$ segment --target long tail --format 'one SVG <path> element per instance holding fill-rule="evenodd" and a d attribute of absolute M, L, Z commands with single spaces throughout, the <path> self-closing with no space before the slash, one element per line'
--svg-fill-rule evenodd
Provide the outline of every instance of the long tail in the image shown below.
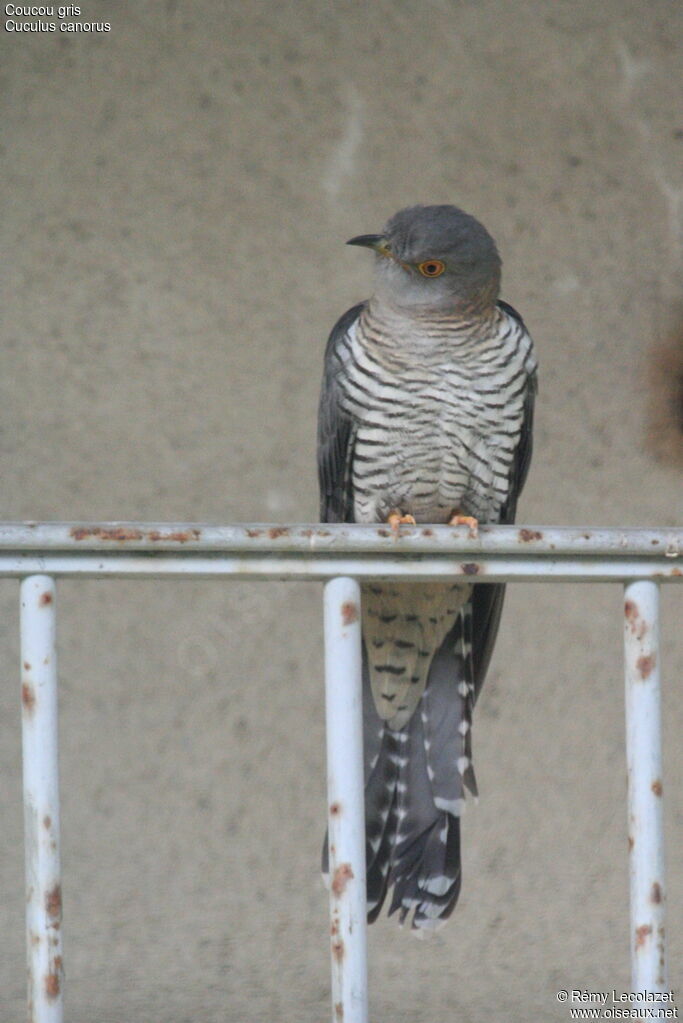
<path fill-rule="evenodd" d="M 364 702 L 367 904 L 369 923 L 377 919 L 389 888 L 394 887 L 389 913 L 398 911 L 401 924 L 412 913 L 411 928 L 419 937 L 435 929 L 449 917 L 457 901 L 461 885 L 460 820 L 466 789 L 477 795 L 471 752 L 471 721 L 474 699 L 471 630 L 471 603 L 465 605 L 432 662 L 426 689 L 414 714 L 401 730 L 392 730 L 376 713 L 364 654 Z M 327 841 L 323 851 L 323 871 L 327 872 Z"/>

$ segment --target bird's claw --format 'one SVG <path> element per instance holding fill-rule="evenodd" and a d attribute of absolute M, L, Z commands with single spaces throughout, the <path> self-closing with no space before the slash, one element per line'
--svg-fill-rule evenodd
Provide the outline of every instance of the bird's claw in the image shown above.
<path fill-rule="evenodd" d="M 399 535 L 399 529 L 401 524 L 408 524 L 415 525 L 417 520 L 411 515 L 402 515 L 400 511 L 397 510 L 389 514 L 387 521 L 395 537 Z"/>
<path fill-rule="evenodd" d="M 472 540 L 478 538 L 478 521 L 475 517 L 462 515 L 458 514 L 454 514 L 451 518 L 448 524 L 451 526 L 467 525 L 469 529 L 469 536 Z"/>

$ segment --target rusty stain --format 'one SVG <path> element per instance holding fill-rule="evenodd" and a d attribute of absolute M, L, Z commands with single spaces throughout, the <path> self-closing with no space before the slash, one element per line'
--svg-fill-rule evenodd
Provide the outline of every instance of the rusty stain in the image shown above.
<path fill-rule="evenodd" d="M 429 528 L 426 528 L 422 530 L 422 535 L 426 537 L 430 537 L 433 536 L 433 530 Z"/>
<path fill-rule="evenodd" d="M 660 904 L 663 900 L 661 887 L 658 882 L 654 882 L 652 886 L 651 895 L 651 899 L 652 903 L 656 904 Z"/>
<path fill-rule="evenodd" d="M 31 670 L 31 666 L 29 662 L 25 661 L 24 660 L 23 665 L 24 670 L 29 671 Z"/>
<path fill-rule="evenodd" d="M 270 539 L 276 539 L 280 537 L 289 535 L 289 531 L 288 527 L 281 527 L 277 526 L 275 527 L 271 527 L 268 531 L 268 535 Z"/>
<path fill-rule="evenodd" d="M 23 707 L 29 715 L 32 714 L 35 708 L 36 698 L 34 687 L 29 682 L 23 682 L 21 688 L 21 698 Z"/>
<path fill-rule="evenodd" d="M 338 935 L 339 929 L 339 921 L 335 919 L 332 923 L 330 928 L 330 932 L 332 936 Z"/>
<path fill-rule="evenodd" d="M 261 535 L 263 531 L 257 528 L 250 528 L 246 531 L 248 537 L 253 538 L 257 537 Z"/>
<path fill-rule="evenodd" d="M 191 540 L 196 540 L 200 539 L 201 531 L 195 528 L 192 529 L 167 533 L 162 533 L 158 531 L 150 531 L 148 535 L 148 539 L 153 542 L 162 541 L 169 541 L 185 543 Z"/>
<path fill-rule="evenodd" d="M 638 640 L 642 640 L 648 629 L 647 623 L 641 619 L 639 609 L 636 603 L 630 599 L 625 601 L 624 608 L 624 612 L 631 632 Z"/>
<path fill-rule="evenodd" d="M 45 906 L 48 916 L 54 921 L 58 921 L 61 917 L 62 905 L 61 886 L 57 883 L 51 890 L 47 892 L 45 899 Z"/>
<path fill-rule="evenodd" d="M 60 995 L 60 978 L 58 972 L 50 972 L 45 979 L 45 989 L 48 1000 L 53 1001 Z"/>
<path fill-rule="evenodd" d="M 633 837 L 629 835 L 628 838 L 628 843 L 629 853 L 633 848 L 635 843 Z"/>
<path fill-rule="evenodd" d="M 341 812 L 341 806 L 340 802 L 336 801 L 330 805 L 329 810 L 330 815 L 335 816 L 339 815 Z"/>
<path fill-rule="evenodd" d="M 53 602 L 53 593 L 47 591 L 40 595 L 39 602 L 39 606 L 43 607 L 49 605 Z"/>
<path fill-rule="evenodd" d="M 461 567 L 464 574 L 469 575 L 479 574 L 481 570 L 481 566 L 476 563 L 463 563 Z"/>
<path fill-rule="evenodd" d="M 141 540 L 145 537 L 141 530 L 128 527 L 117 526 L 115 527 L 72 527 L 70 534 L 72 538 L 78 541 L 90 538 L 112 541 L 124 542 L 134 540 Z"/>
<path fill-rule="evenodd" d="M 656 657 L 654 653 L 649 655 L 641 655 L 636 662 L 636 667 L 642 680 L 646 680 L 651 674 L 654 669 L 656 662 Z"/>
<path fill-rule="evenodd" d="M 394 535 L 398 535 L 396 534 L 392 534 L 389 530 L 382 528 L 377 529 L 378 536 L 383 537 L 388 537 Z"/>
<path fill-rule="evenodd" d="M 47 831 L 48 830 L 49 830 L 51 826 L 52 822 L 50 815 L 45 815 L 43 819 L 43 825 Z"/>
<path fill-rule="evenodd" d="M 337 938 L 338 939 L 332 942 L 332 953 L 334 957 L 337 962 L 341 962 L 344 958 L 345 950 L 343 939 Z"/>
<path fill-rule="evenodd" d="M 348 881 L 354 878 L 354 874 L 350 863 L 341 863 L 335 871 L 331 885 L 331 889 L 334 895 L 338 897 L 342 895 L 346 888 Z"/>
<path fill-rule="evenodd" d="M 335 1004 L 335 1008 L 334 1006 L 335 1014 L 336 1018 L 340 1020 L 344 1018 L 344 1010 L 343 1003 L 339 1002 Z"/>
<path fill-rule="evenodd" d="M 36 946 L 40 944 L 41 939 L 40 935 L 35 932 L 31 930 L 30 933 L 30 941 L 32 945 Z"/>
<path fill-rule="evenodd" d="M 523 542 L 530 542 L 536 540 L 542 540 L 543 536 L 542 532 L 525 528 L 519 529 L 519 539 Z"/>
<path fill-rule="evenodd" d="M 344 626 L 349 626 L 357 621 L 359 616 L 358 611 L 358 607 L 356 603 L 352 601 L 346 601 L 341 606 L 342 622 Z"/>
<path fill-rule="evenodd" d="M 663 787 L 661 779 L 658 778 L 652 783 L 651 788 L 652 792 L 658 797 L 662 797 Z"/>
<path fill-rule="evenodd" d="M 677 567 L 675 567 L 671 569 L 670 575 L 673 577 L 679 577 L 683 575 L 683 570 Z"/>
<path fill-rule="evenodd" d="M 652 926 L 648 924 L 644 924 L 636 928 L 635 932 L 636 938 L 636 949 L 641 948 L 645 945 L 645 943 L 652 933 Z"/>

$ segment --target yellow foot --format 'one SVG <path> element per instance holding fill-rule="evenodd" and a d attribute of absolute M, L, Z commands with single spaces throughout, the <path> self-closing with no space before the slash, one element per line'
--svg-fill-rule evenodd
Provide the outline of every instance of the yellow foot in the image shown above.
<path fill-rule="evenodd" d="M 399 510 L 395 510 L 387 517 L 387 522 L 390 526 L 393 533 L 398 537 L 399 531 L 400 524 L 410 524 L 415 525 L 416 521 L 412 515 L 402 515 Z"/>
<path fill-rule="evenodd" d="M 457 514 L 454 514 L 449 521 L 448 525 L 455 526 L 464 525 L 468 526 L 470 538 L 475 539 L 478 537 L 478 520 L 474 517 Z"/>

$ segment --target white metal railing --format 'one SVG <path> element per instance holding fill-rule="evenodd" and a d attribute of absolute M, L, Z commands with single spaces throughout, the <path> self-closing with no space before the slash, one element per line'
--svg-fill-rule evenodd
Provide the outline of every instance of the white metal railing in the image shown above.
<path fill-rule="evenodd" d="M 21 578 L 21 680 L 27 905 L 26 926 L 29 1016 L 33 1023 L 61 1023 L 63 1016 L 62 908 L 59 850 L 59 811 L 55 577 L 173 576 L 325 580 L 325 651 L 332 988 L 332 1019 L 346 1023 L 367 1023 L 364 818 L 361 695 L 360 581 L 371 578 L 423 580 L 463 576 L 473 582 L 548 581 L 620 582 L 625 586 L 624 625 L 631 927 L 632 990 L 656 992 L 667 990 L 662 792 L 659 630 L 659 584 L 683 581 L 683 530 L 481 527 L 476 538 L 460 527 L 424 526 L 402 527 L 398 536 L 386 527 L 346 525 L 279 525 L 221 526 L 133 523 L 0 523 L 0 575 Z"/>

